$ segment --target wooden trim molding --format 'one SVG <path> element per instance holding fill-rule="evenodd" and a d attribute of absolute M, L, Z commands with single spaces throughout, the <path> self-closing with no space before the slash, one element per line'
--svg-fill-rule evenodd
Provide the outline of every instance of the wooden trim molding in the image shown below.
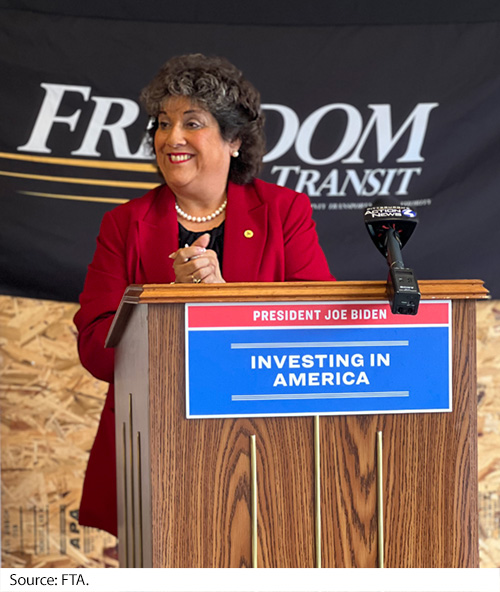
<path fill-rule="evenodd" d="M 208 302 L 297 301 L 318 301 L 383 300 L 387 299 L 387 283 L 383 281 L 341 281 L 335 282 L 228 283 L 222 284 L 155 284 L 131 285 L 126 289 L 107 338 L 106 347 L 116 347 L 134 305 L 141 304 Z M 422 300 L 443 299 L 486 299 L 491 297 L 482 280 L 420 280 L 419 284 Z"/>

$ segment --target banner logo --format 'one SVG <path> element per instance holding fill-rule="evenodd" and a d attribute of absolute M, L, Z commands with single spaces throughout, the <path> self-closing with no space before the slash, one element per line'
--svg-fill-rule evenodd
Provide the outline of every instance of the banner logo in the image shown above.
<path fill-rule="evenodd" d="M 408 196 L 411 181 L 422 173 L 422 152 L 431 112 L 438 107 L 438 103 L 419 103 L 411 111 L 398 129 L 394 129 L 391 104 L 368 104 L 371 114 L 366 120 L 355 106 L 344 103 L 332 103 L 316 109 L 301 122 L 293 109 L 285 105 L 275 104 L 262 104 L 263 111 L 276 112 L 282 120 L 278 139 L 263 158 L 265 163 L 281 162 L 272 166 L 270 173 L 278 185 L 286 185 L 313 198 L 318 196 L 331 197 L 361 196 L 371 198 L 390 195 Z M 104 133 L 109 136 L 114 157 L 118 159 L 151 159 L 145 139 L 141 142 L 129 129 L 141 115 L 137 102 L 127 98 L 94 96 L 91 87 L 84 86 L 42 83 L 45 94 L 28 141 L 16 149 L 22 152 L 50 154 L 50 136 L 55 126 L 65 126 L 69 133 L 81 139 L 83 130 L 77 130 L 83 119 L 88 122 L 79 146 L 70 152 L 73 157 L 101 157 L 98 145 Z M 319 157 L 314 154 L 313 145 L 327 118 L 333 117 L 341 123 L 334 140 L 323 142 L 322 150 L 329 152 L 327 156 Z M 366 168 L 355 165 L 365 165 L 366 146 L 370 141 L 375 147 L 375 162 L 370 162 Z M 294 160 L 300 159 L 301 165 L 288 165 L 282 163 L 291 151 L 295 152 Z M 91 118 L 81 118 L 84 107 L 92 109 Z M 344 165 L 338 168 L 328 168 L 335 163 Z M 384 166 L 390 155 L 392 166 Z M 131 148 L 131 143 L 139 146 L 134 152 Z M 75 101 L 82 104 L 82 108 L 75 108 Z"/>
<path fill-rule="evenodd" d="M 395 164 L 419 164 L 424 162 L 422 151 L 431 111 L 437 107 L 439 103 L 421 103 L 416 105 L 396 132 L 393 128 L 391 104 L 368 105 L 372 112 L 370 118 L 365 123 L 360 112 L 354 106 L 343 103 L 335 103 L 321 107 L 308 116 L 302 124 L 294 111 L 286 106 L 274 104 L 263 104 L 263 109 L 279 112 L 283 122 L 281 135 L 277 143 L 265 156 L 264 162 L 271 162 L 286 155 L 293 148 L 303 164 L 323 167 L 338 162 L 347 165 L 364 164 L 363 151 L 370 137 L 374 134 L 376 149 L 376 164 L 381 165 L 392 153 L 400 154 L 394 160 Z M 277 184 L 290 186 L 295 183 L 295 191 L 305 192 L 311 197 L 323 196 L 334 197 L 343 197 L 352 192 L 357 196 L 373 197 L 390 195 L 407 196 L 411 180 L 422 172 L 422 166 L 406 166 L 365 168 L 361 170 L 354 168 L 344 168 L 322 169 L 282 164 L 273 166 L 271 174 L 276 175 Z M 346 121 L 342 139 L 331 147 L 331 155 L 322 158 L 313 157 L 311 146 L 314 137 L 326 116 L 336 112 L 340 113 Z"/>
<path fill-rule="evenodd" d="M 64 115 L 60 112 L 69 110 L 63 101 L 71 94 L 80 95 L 80 99 L 84 104 L 90 101 L 94 103 L 93 112 L 81 145 L 70 153 L 74 156 L 97 157 L 102 155 L 96 148 L 104 132 L 110 135 L 114 156 L 118 159 L 122 158 L 135 159 L 146 159 L 151 160 L 151 155 L 146 149 L 145 140 L 141 143 L 137 151 L 132 153 L 129 144 L 129 140 L 126 131 L 138 119 L 140 112 L 138 104 L 131 99 L 112 97 L 91 96 L 91 87 L 83 86 L 41 83 L 41 87 L 45 90 L 45 95 L 30 137 L 27 143 L 16 149 L 20 151 L 49 154 L 53 151 L 48 146 L 49 137 L 55 125 L 65 125 L 71 133 L 75 132 L 82 113 L 82 109 L 76 109 L 72 113 Z M 116 121 L 108 124 L 109 115 L 113 107 L 120 109 L 120 115 Z"/>

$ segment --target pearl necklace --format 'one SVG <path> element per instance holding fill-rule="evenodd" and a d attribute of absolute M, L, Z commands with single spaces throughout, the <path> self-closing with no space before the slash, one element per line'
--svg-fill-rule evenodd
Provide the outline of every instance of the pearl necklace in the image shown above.
<path fill-rule="evenodd" d="M 192 216 L 183 211 L 177 203 L 175 203 L 175 208 L 178 214 L 183 218 L 189 221 L 197 223 L 201 223 L 209 221 L 215 218 L 221 214 L 225 209 L 227 205 L 227 197 L 222 205 L 216 210 L 211 214 L 207 216 L 199 217 Z"/>

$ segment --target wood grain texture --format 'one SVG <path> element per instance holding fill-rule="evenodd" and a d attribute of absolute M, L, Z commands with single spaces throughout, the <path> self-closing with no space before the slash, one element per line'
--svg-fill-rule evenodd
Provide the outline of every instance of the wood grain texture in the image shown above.
<path fill-rule="evenodd" d="M 385 566 L 394 568 L 475 567 L 479 566 L 477 510 L 477 448 L 475 378 L 474 303 L 462 301 L 453 303 L 453 324 L 461 330 L 455 331 L 453 342 L 453 413 L 443 413 L 322 418 L 324 544 L 324 567 L 377 567 L 376 474 L 376 432 L 383 431 Z"/>
<path fill-rule="evenodd" d="M 323 567 L 376 567 L 376 535 L 376 473 L 375 438 L 377 418 L 373 416 L 349 417 L 321 417 L 322 513 L 322 535 Z"/>
<path fill-rule="evenodd" d="M 242 567 L 251 565 L 250 466 L 250 435 L 256 435 L 258 475 L 258 562 L 261 567 L 314 567 L 314 463 L 313 418 L 185 419 L 184 304 L 148 304 L 151 460 L 153 567 Z M 375 567 L 377 563 L 376 468 L 376 431 L 383 431 L 385 567 L 476 567 L 478 563 L 477 492 L 477 443 L 475 387 L 475 301 L 466 299 L 453 301 L 453 413 L 331 417 L 321 417 L 322 546 L 324 567 Z"/>
<path fill-rule="evenodd" d="M 0 300 L 0 403 L 2 418 L 2 568 L 31 567 L 118 567 L 113 548 L 117 545 L 114 537 L 93 529 L 75 531 L 76 522 L 72 518 L 78 507 L 85 464 L 94 435 L 107 386 L 94 379 L 79 366 L 71 319 L 76 311 L 76 305 L 3 296 Z M 500 407 L 498 395 L 500 385 L 500 306 L 498 301 L 483 301 L 478 304 L 478 323 L 479 427 L 479 501 L 481 567 L 500 567 L 499 517 L 500 479 Z M 66 504 L 66 555 L 62 554 L 52 543 L 47 556 L 34 547 L 33 503 L 45 504 L 48 499 L 50 540 L 59 540 L 61 531 L 60 503 Z M 79 550 L 70 543 L 76 536 L 80 542 Z M 22 524 L 18 523 L 20 509 L 24 508 Z M 389 436 L 384 431 L 386 455 Z M 328 506 L 332 502 L 323 495 L 323 503 Z M 326 437 L 324 422 L 322 418 L 322 436 Z M 323 550 L 327 555 L 330 549 L 323 544 Z M 230 537 L 236 537 L 237 531 L 233 530 Z"/>
<path fill-rule="evenodd" d="M 258 473 L 259 549 L 259 567 L 314 567 L 314 473 L 313 418 L 307 418 L 260 418 L 254 422 L 257 437 Z"/>
<path fill-rule="evenodd" d="M 349 282 L 301 282 L 255 283 L 199 284 L 157 284 L 131 285 L 126 289 L 108 336 L 106 347 L 114 347 L 119 341 L 132 309 L 136 304 L 202 302 L 221 302 L 264 301 L 268 300 L 283 301 L 316 301 L 387 300 L 387 283 L 379 281 L 366 282 L 351 281 Z M 489 293 L 481 280 L 421 280 L 419 283 L 422 299 L 484 299 L 489 297 Z"/>
<path fill-rule="evenodd" d="M 305 299 L 314 300 L 369 300 L 387 299 L 387 281 L 340 281 L 338 282 L 300 282 L 200 284 L 146 284 L 142 286 L 131 286 L 126 290 L 124 300 L 128 302 L 151 302 L 222 301 L 226 300 L 235 301 L 263 300 L 267 298 L 289 300 Z M 489 293 L 481 280 L 420 280 L 419 285 L 423 299 L 478 299 L 487 298 Z"/>
<path fill-rule="evenodd" d="M 125 328 L 124 339 L 128 347 L 118 347 L 115 357 L 115 406 L 118 508 L 119 559 L 121 567 L 149 567 L 152 561 L 151 514 L 151 501 L 150 478 L 146 468 L 150 466 L 149 447 L 149 378 L 148 373 L 149 361 L 147 312 L 146 307 L 136 307 Z M 141 440 L 141 450 L 137 449 L 139 436 Z"/>
<path fill-rule="evenodd" d="M 185 419 L 185 400 L 178 395 L 185 392 L 184 363 L 183 305 L 158 305 L 150 309 L 149 322 L 154 329 L 150 336 L 150 351 L 154 352 L 155 362 L 150 379 L 153 412 L 151 416 L 152 456 L 151 474 L 153 498 L 153 540 L 159 541 L 154 550 L 153 567 L 251 567 L 250 466 L 250 435 L 256 435 L 257 447 L 258 517 L 258 564 L 262 567 L 312 567 L 314 563 L 313 430 L 312 418 L 286 418 L 209 420 Z"/>
<path fill-rule="evenodd" d="M 248 426 L 220 420 L 185 420 L 185 399 L 181 396 L 185 391 L 184 358 L 183 305 L 174 305 L 167 310 L 163 304 L 149 309 L 150 349 L 156 359 L 150 370 L 152 406 L 151 422 L 152 448 L 153 539 L 157 543 L 154 549 L 153 567 L 205 567 L 242 566 L 250 564 L 250 539 L 240 534 L 250 532 L 249 495 L 249 437 Z"/>

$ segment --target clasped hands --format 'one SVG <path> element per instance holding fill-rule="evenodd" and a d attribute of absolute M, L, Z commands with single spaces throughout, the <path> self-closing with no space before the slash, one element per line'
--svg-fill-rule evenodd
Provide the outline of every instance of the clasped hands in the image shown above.
<path fill-rule="evenodd" d="M 210 240 L 210 236 L 207 232 L 193 242 L 192 245 L 181 248 L 169 255 L 169 259 L 173 259 L 173 267 L 175 274 L 175 283 L 226 283 L 222 277 L 218 259 L 216 254 L 212 249 L 207 249 Z"/>

